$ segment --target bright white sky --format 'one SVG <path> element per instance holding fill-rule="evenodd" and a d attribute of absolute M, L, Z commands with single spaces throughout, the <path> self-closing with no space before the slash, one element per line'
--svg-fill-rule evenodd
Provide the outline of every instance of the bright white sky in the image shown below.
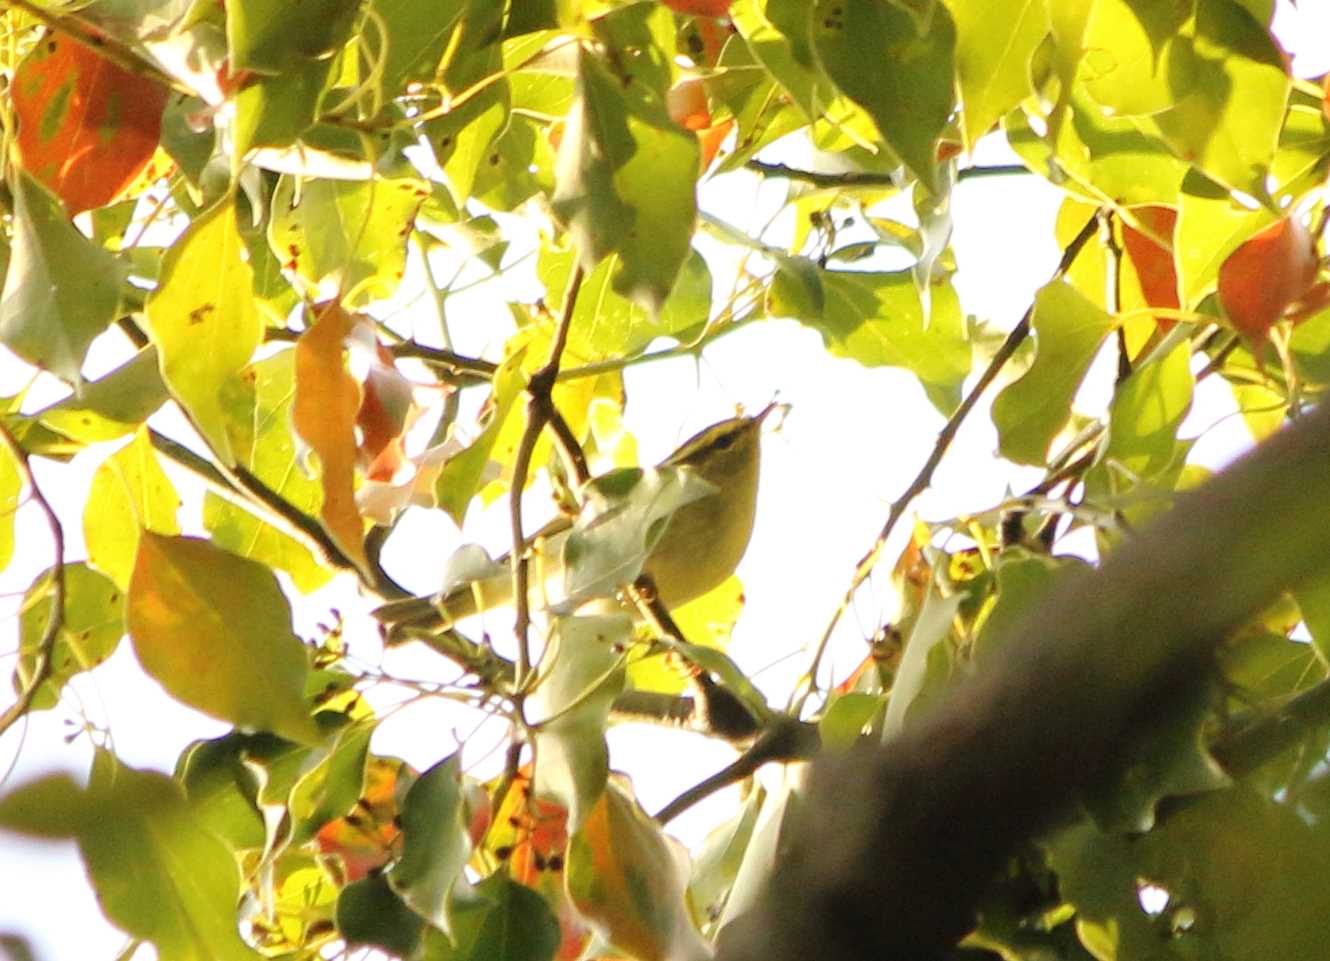
<path fill-rule="evenodd" d="M 783 703 L 847 585 L 852 567 L 876 534 L 891 500 L 903 489 L 928 455 L 941 422 L 910 375 L 890 369 L 869 370 L 826 354 L 817 334 L 793 322 L 775 321 L 751 326 L 710 346 L 700 364 L 681 359 L 634 367 L 627 372 L 628 418 L 644 464 L 658 461 L 694 431 L 743 407 L 753 411 L 775 398 L 792 406 L 782 426 L 766 435 L 757 528 L 740 572 L 748 601 L 729 652 L 778 705 Z M 33 715 L 24 733 L 12 732 L 0 746 L 0 772 L 12 762 L 9 786 L 52 770 L 86 771 L 91 755 L 86 737 L 65 745 L 66 721 L 81 711 L 113 734 L 115 750 L 129 764 L 169 771 L 188 741 L 222 734 L 227 727 L 177 705 L 139 672 L 127 642 L 107 664 L 72 684 L 62 708 Z M 956 190 L 954 248 L 960 270 L 955 279 L 964 309 L 1005 329 L 1015 323 L 1057 261 L 1051 226 L 1061 195 L 1036 177 L 970 181 Z M 32 940 L 40 961 L 112 958 L 125 941 L 100 915 L 73 844 L 36 843 L 5 836 L 0 842 L 0 933 L 16 930 Z M 612 763 L 629 771 L 645 808 L 654 811 L 683 789 L 732 760 L 731 748 L 682 732 L 629 724 L 611 730 Z M 1038 479 L 994 460 L 996 438 L 984 403 L 972 414 L 916 511 L 934 520 L 992 506 L 1007 492 Z M 435 703 L 396 713 L 380 727 L 372 748 L 424 768 L 454 750 L 437 732 L 467 737 L 475 722 Z M 445 557 L 460 540 L 450 521 L 418 512 L 403 525 L 411 533 L 384 559 L 406 586 L 422 591 L 437 589 Z M 1214 379 L 1201 384 L 1185 433 L 1200 436 L 1193 459 L 1217 467 L 1250 442 L 1226 389 Z M 93 469 L 118 445 L 104 445 L 63 466 L 34 461 L 39 481 L 61 511 L 71 560 L 82 558 L 81 510 Z M 733 224 L 752 230 L 766 223 L 784 195 L 784 186 L 741 173 L 702 187 L 702 207 Z M 1295 71 L 1306 77 L 1330 70 L 1330 3 L 1305 0 L 1298 10 L 1281 1 L 1275 29 L 1298 55 Z M 839 628 L 831 664 L 839 677 L 863 657 L 863 638 L 893 614 L 886 564 Z M 341 578 L 319 594 L 297 603 L 297 630 L 307 637 L 332 605 L 346 613 L 351 650 L 377 656 L 367 604 Z M 24 508 L 18 518 L 19 557 L 0 577 L 0 593 L 11 612 L 31 579 L 49 564 L 49 538 L 38 512 Z M 700 805 L 671 824 L 671 833 L 694 845 L 734 802 L 730 793 Z M 438 659 L 402 651 L 386 663 L 395 674 L 420 676 L 439 671 Z M 464 758 L 482 775 L 499 762 L 487 756 L 501 730 L 469 740 Z M 0 393 L 11 393 L 27 380 L 29 372 L 0 348 Z M 1087 387 L 1081 403 L 1093 410 L 1107 395 L 1113 371 L 1107 363 Z M 13 617 L 0 622 L 0 665 L 8 673 L 18 636 Z M 91 358 L 88 373 L 98 374 L 123 360 L 122 350 L 108 349 Z M 61 393 L 52 381 L 35 388 L 26 409 L 37 409 Z M 1001 144 L 984 144 L 974 162 L 985 164 L 1011 161 Z M 494 311 L 494 292 L 480 287 L 473 305 L 454 302 L 454 309 Z M 488 546 L 503 547 L 503 521 L 488 526 Z M 167 415 L 158 426 L 182 437 L 179 419 Z M 201 530 L 197 517 L 181 512 L 187 533 Z M 187 475 L 171 472 L 182 492 L 194 489 Z M 723 295 L 728 281 L 717 268 L 716 291 Z M 886 556 L 900 551 L 907 523 Z M 780 158 L 797 165 L 810 158 L 794 155 Z"/>

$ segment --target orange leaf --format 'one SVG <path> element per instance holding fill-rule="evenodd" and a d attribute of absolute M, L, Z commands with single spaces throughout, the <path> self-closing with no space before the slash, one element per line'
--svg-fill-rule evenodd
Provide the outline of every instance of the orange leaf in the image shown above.
<path fill-rule="evenodd" d="M 667 110 L 672 120 L 680 126 L 695 133 L 698 137 L 700 149 L 700 170 L 706 171 L 733 125 L 733 121 L 728 119 L 718 124 L 713 124 L 702 78 L 687 78 L 676 84 L 667 94 Z"/>
<path fill-rule="evenodd" d="M 1124 222 L 1123 236 L 1126 253 L 1136 272 L 1145 301 L 1148 306 L 1175 309 L 1180 306 L 1177 291 L 1177 279 L 1172 251 Z M 1160 237 L 1172 238 L 1177 215 L 1176 210 L 1165 206 L 1144 206 L 1134 211 L 1143 224 Z M 1155 318 L 1160 329 L 1166 332 L 1174 326 L 1175 321 L 1167 318 Z"/>
<path fill-rule="evenodd" d="M 148 79 L 131 73 L 99 56 L 93 49 L 66 36 L 49 35 L 19 64 L 12 83 L 12 99 L 19 126 L 17 148 L 22 166 L 63 200 L 70 214 L 104 206 L 126 189 L 150 161 L 159 142 L 161 115 L 167 100 L 167 91 Z"/>
<path fill-rule="evenodd" d="M 1311 235 L 1298 220 L 1287 218 L 1274 224 L 1247 241 L 1231 254 L 1220 268 L 1218 278 L 1219 298 L 1229 319 L 1237 329 L 1256 345 L 1264 343 L 1271 326 L 1281 318 L 1287 309 L 1307 295 L 1315 282 L 1318 269 L 1318 260 Z"/>
<path fill-rule="evenodd" d="M 382 344 L 375 344 L 375 358 L 363 387 L 363 398 L 357 416 L 357 425 L 361 431 L 360 451 L 368 480 L 389 483 L 406 461 L 402 440 L 414 412 L 411 385 L 396 369 L 393 355 Z"/>
<path fill-rule="evenodd" d="M 320 516 L 324 527 L 343 551 L 356 563 L 366 565 L 363 541 L 364 524 L 355 502 L 356 420 L 361 404 L 360 386 L 347 371 L 344 358 L 346 337 L 356 320 L 339 305 L 331 302 L 315 307 L 317 320 L 297 341 L 295 360 L 296 384 L 291 416 L 297 433 L 320 458 L 323 501 Z"/>
<path fill-rule="evenodd" d="M 344 867 L 346 883 L 361 880 L 374 870 L 381 867 L 400 852 L 399 800 L 416 776 L 416 772 L 400 759 L 371 757 L 367 766 L 362 794 L 352 814 L 329 821 L 321 827 L 316 836 L 316 842 L 321 852 L 339 857 Z"/>
<path fill-rule="evenodd" d="M 494 818 L 494 826 L 485 844 L 495 856 L 508 861 L 511 877 L 541 894 L 555 911 L 559 921 L 562 938 L 554 961 L 572 961 L 581 955 L 590 937 L 590 932 L 569 901 L 564 889 L 564 862 L 568 840 L 568 810 L 556 802 L 531 796 L 531 764 L 526 764 L 520 769 Z"/>
<path fill-rule="evenodd" d="M 566 889 L 578 913 L 591 922 L 613 947 L 641 961 L 667 961 L 674 958 L 705 957 L 709 953 L 693 923 L 686 901 L 688 878 L 687 858 L 679 845 L 664 834 L 658 825 L 612 779 L 588 814 L 581 828 L 571 837 L 567 860 Z"/>
<path fill-rule="evenodd" d="M 726 16 L 732 0 L 661 0 L 670 9 L 680 13 L 714 17 Z"/>

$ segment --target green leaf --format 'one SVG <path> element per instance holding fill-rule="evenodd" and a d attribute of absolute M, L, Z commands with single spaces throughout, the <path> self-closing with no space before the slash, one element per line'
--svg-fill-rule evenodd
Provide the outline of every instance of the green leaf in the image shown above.
<path fill-rule="evenodd" d="M 271 571 L 260 564 L 240 558 L 199 539 L 165 537 L 146 531 L 141 538 L 127 603 L 127 626 L 141 665 L 175 698 L 201 711 L 244 727 L 269 731 L 303 743 L 318 743 L 322 736 L 302 697 L 308 667 L 306 651 L 292 632 L 289 605 Z"/>
<path fill-rule="evenodd" d="M 1330 863 L 1330 844 L 1293 811 L 1242 787 L 1192 799 L 1144 836 L 1104 834 L 1085 822 L 1061 833 L 1050 845 L 1051 865 L 1058 874 L 1060 895 L 1077 908 L 1077 928 L 1083 942 L 1098 958 L 1147 959 L 1219 958 L 1254 959 L 1273 957 L 1313 960 L 1323 953 L 1324 918 L 1330 910 L 1330 895 L 1322 881 Z M 1184 912 L 1186 926 L 1163 940 L 1158 926 L 1141 908 L 1138 887 L 1147 881 L 1170 893 L 1169 911 Z"/>
<path fill-rule="evenodd" d="M 953 50 L 956 40 L 951 14 L 940 4 L 933 4 L 927 26 L 921 28 L 915 18 L 895 5 L 868 0 L 819 0 L 814 9 L 812 39 L 820 62 L 842 92 L 870 114 L 885 143 L 930 190 L 937 192 L 936 142 L 950 116 L 953 105 Z"/>
<path fill-rule="evenodd" d="M 426 123 L 423 135 L 433 147 L 438 162 L 444 171 L 453 200 L 460 207 L 472 196 L 477 180 L 485 170 L 498 166 L 501 155 L 497 152 L 496 141 L 511 122 L 507 84 L 501 81 L 488 86 L 454 110 Z M 495 50 L 494 56 L 497 66 L 498 54 Z"/>
<path fill-rule="evenodd" d="M 1169 63 L 1170 104 L 1145 122 L 1147 129 L 1152 125 L 1180 157 L 1193 163 L 1213 179 L 1258 198 L 1266 196 L 1266 177 L 1283 123 L 1290 84 L 1281 50 L 1264 27 L 1234 0 L 1197 0 L 1194 37 L 1177 39 L 1176 45 L 1191 81 L 1173 81 L 1182 68 Z"/>
<path fill-rule="evenodd" d="M 306 475 L 298 466 L 298 446 L 292 430 L 291 406 L 294 395 L 294 350 L 284 350 L 249 366 L 225 386 L 220 399 L 226 414 L 230 440 L 239 462 L 292 506 L 310 516 L 318 516 L 323 497 L 319 479 Z M 326 584 L 333 575 L 304 543 L 229 500 L 209 491 L 203 501 L 203 523 L 217 546 L 289 574 L 298 589 L 306 594 Z"/>
<path fill-rule="evenodd" d="M 304 61 L 326 58 L 337 52 L 349 38 L 359 4 L 345 0 L 302 0 L 298 4 L 282 0 L 232 0 L 227 6 L 227 35 L 231 71 L 248 70 L 260 73 L 276 74 L 301 67 Z"/>
<path fill-rule="evenodd" d="M 107 918 L 131 936 L 153 943 L 161 961 L 257 961 L 261 956 L 240 941 L 234 907 L 241 893 L 240 874 L 233 855 L 219 839 L 199 827 L 177 783 L 163 775 L 122 766 L 112 755 L 98 751 L 89 788 L 81 791 L 66 775 L 53 776 L 25 785 L 0 800 L 0 826 L 39 836 L 76 838 L 100 905 Z"/>
<path fill-rule="evenodd" d="M 1330 571 L 1325 574 L 1297 585 L 1293 593 L 1312 639 L 1313 646 L 1324 662 L 1330 663 Z"/>
<path fill-rule="evenodd" d="M 1127 0 L 1095 0 L 1086 23 L 1079 74 L 1087 91 L 1107 113 L 1122 115 L 1148 115 L 1167 109 L 1195 83 L 1196 66 L 1190 38 L 1179 31 L 1188 20 L 1190 12 L 1186 4 L 1144 4 Z"/>
<path fill-rule="evenodd" d="M 550 961 L 562 943 L 559 922 L 542 896 L 530 888 L 514 881 L 502 873 L 495 873 L 478 884 L 474 890 L 480 900 L 455 912 L 451 939 L 433 928 L 426 932 L 422 961 Z"/>
<path fill-rule="evenodd" d="M 685 899 L 687 882 L 686 855 L 618 785 L 610 782 L 578 830 L 570 836 L 565 879 L 567 893 L 580 915 L 592 923 L 613 947 L 635 958 L 699 958 L 711 953 L 693 925 Z"/>
<path fill-rule="evenodd" d="M 114 319 L 120 302 L 120 286 L 127 274 L 124 267 L 113 255 L 93 244 L 67 220 L 60 202 L 29 176 L 20 172 L 13 182 L 13 236 L 10 258 L 0 299 L 0 342 L 20 357 L 71 382 L 77 382 L 89 345 Z"/>
<path fill-rule="evenodd" d="M 431 924 L 450 936 L 456 936 L 455 920 L 460 910 L 484 900 L 472 887 L 463 871 L 473 848 L 468 834 L 461 779 L 460 754 L 453 754 L 424 772 L 407 792 L 401 811 L 403 845 L 401 858 L 388 876 L 389 884 L 406 905 Z"/>
<path fill-rule="evenodd" d="M 751 55 L 784 90 L 802 115 L 801 124 L 817 120 L 836 96 L 836 89 L 814 56 L 811 35 L 811 12 L 802 0 L 737 0 L 730 9 L 730 14 Z"/>
<path fill-rule="evenodd" d="M 255 77 L 238 91 L 234 98 L 235 112 L 233 155 L 238 166 L 252 147 L 289 147 L 317 120 L 318 107 L 328 81 L 333 62 L 329 60 L 298 62 L 289 70 L 276 75 Z"/>
<path fill-rule="evenodd" d="M 1033 365 L 1020 379 L 1006 387 L 994 401 L 992 417 L 999 434 L 999 449 L 1002 456 L 1021 464 L 1042 465 L 1046 459 L 1049 445 L 1066 424 L 1071 414 L 1071 402 L 1104 338 L 1115 326 L 1114 320 L 1060 279 L 1044 286 L 1036 296 L 1032 321 L 1037 351 Z"/>
<path fill-rule="evenodd" d="M 949 6 L 955 22 L 956 42 L 955 54 L 957 79 L 962 109 L 962 132 L 967 150 L 973 150 L 975 143 L 1007 112 L 1031 95 L 1031 58 L 1050 30 L 1046 4 L 1040 0 L 1003 0 L 999 2 L 984 0 L 953 0 Z"/>
<path fill-rule="evenodd" d="M 128 587 L 141 534 L 144 530 L 169 535 L 181 532 L 177 516 L 181 501 L 160 463 L 145 428 L 140 428 L 132 440 L 106 459 L 94 473 L 83 517 L 83 532 L 91 563 L 123 589 Z"/>
<path fill-rule="evenodd" d="M 147 301 L 147 327 L 158 349 L 163 380 L 217 455 L 229 465 L 237 461 L 228 438 L 226 418 L 218 397 L 224 386 L 247 363 L 261 340 L 262 323 L 254 303 L 251 268 L 245 259 L 245 247 L 237 226 L 233 195 L 229 195 L 197 218 L 166 254 L 162 263 L 161 283 Z"/>
<path fill-rule="evenodd" d="M 1107 443 L 1099 463 L 1086 476 L 1087 491 L 1095 496 L 1116 497 L 1141 485 L 1158 486 L 1171 491 L 1182 468 L 1188 445 L 1178 445 L 1177 432 L 1190 409 L 1194 380 L 1189 367 L 1192 350 L 1184 342 L 1164 357 L 1136 370 L 1118 388 L 1111 403 Z M 1166 508 L 1166 503 L 1155 504 L 1147 513 L 1135 512 L 1130 517 L 1132 524 L 1139 524 L 1155 511 Z"/>
<path fill-rule="evenodd" d="M 930 591 L 907 643 L 892 689 L 882 729 L 882 737 L 885 742 L 901 731 L 911 714 L 934 703 L 939 693 L 945 688 L 951 672 L 952 660 L 948 643 L 952 628 L 952 621 L 964 598 L 960 593 L 944 599 Z"/>
<path fill-rule="evenodd" d="M 512 211 L 538 193 L 552 193 L 554 185 L 555 152 L 549 143 L 542 126 L 527 116 L 509 114 L 505 128 L 494 141 L 476 172 L 472 188 L 474 197 L 491 210 Z"/>
<path fill-rule="evenodd" d="M 65 684 L 75 675 L 95 667 L 111 656 L 124 634 L 123 594 L 113 581 L 82 563 L 72 563 L 64 566 L 65 595 L 61 625 L 51 655 L 51 674 L 36 693 L 31 709 L 40 710 L 55 706 Z M 19 658 L 15 678 L 26 689 L 35 668 L 38 645 L 47 628 L 52 609 L 52 583 L 49 571 L 41 574 L 24 595 L 19 631 Z"/>
<path fill-rule="evenodd" d="M 915 374 L 933 406 L 946 415 L 959 403 L 963 381 L 969 372 L 971 353 L 959 300 L 950 284 L 938 284 L 931 289 L 931 312 L 927 319 L 910 271 L 889 272 L 821 271 L 816 272 L 824 305 L 820 315 L 805 312 L 816 304 L 815 295 L 810 295 L 805 278 L 796 283 L 788 270 L 780 272 L 768 295 L 769 313 L 790 316 L 819 331 L 831 353 L 871 366 L 898 366 Z"/>
<path fill-rule="evenodd" d="M 525 344 L 509 350 L 494 375 L 492 396 L 488 402 L 493 411 L 484 429 L 471 445 L 448 461 L 439 475 L 435 490 L 439 505 L 460 527 L 474 496 L 481 487 L 485 469 L 508 420 L 526 384 L 527 378 L 522 367 L 527 348 Z"/>
<path fill-rule="evenodd" d="M 122 365 L 99 379 L 83 385 L 81 390 L 34 415 L 49 428 L 81 443 L 94 443 L 118 438 L 132 432 L 170 398 L 159 370 L 158 352 L 154 346 L 148 346 Z"/>
<path fill-rule="evenodd" d="M 219 738 L 192 742 L 182 753 L 177 763 L 175 778 L 183 786 L 192 811 L 202 826 L 214 833 L 236 851 L 261 848 L 265 840 L 264 819 L 257 802 L 259 782 L 274 751 L 295 748 L 291 743 L 267 734 L 251 735 L 233 731 Z M 308 749 L 298 749 L 304 755 Z"/>
<path fill-rule="evenodd" d="M 612 65 L 583 48 L 579 54 L 578 98 L 567 120 L 558 154 L 553 208 L 576 242 L 584 265 L 590 270 L 611 253 L 618 256 L 611 280 L 614 291 L 656 312 L 670 293 L 689 251 L 696 215 L 695 188 L 700 157 L 696 136 L 674 124 L 667 115 L 662 97 L 639 90 L 641 83 L 626 91 Z"/>
<path fill-rule="evenodd" d="M 1204 684 L 1175 693 L 1148 735 L 1124 747 L 1121 768 L 1109 782 L 1087 792 L 1084 802 L 1091 815 L 1104 828 L 1134 832 L 1148 831 L 1155 825 L 1157 804 L 1165 798 L 1199 794 L 1229 786 L 1230 780 L 1206 747 L 1212 724 L 1209 708 L 1211 695 Z"/>
<path fill-rule="evenodd" d="M 427 183 L 412 177 L 386 178 L 363 181 L 304 179 L 283 175 L 272 197 L 273 210 L 268 232 L 270 248 L 286 268 L 297 272 L 316 287 L 325 282 L 335 284 L 347 306 L 392 296 L 405 270 L 406 241 L 420 204 L 429 195 Z"/>
<path fill-rule="evenodd" d="M 678 337 L 706 320 L 710 312 L 712 287 L 711 275 L 704 259 L 694 250 L 690 250 L 676 285 L 658 312 L 654 313 L 615 292 L 611 280 L 616 258 L 608 258 L 585 276 L 574 312 L 568 343 L 569 354 L 585 361 L 635 355 L 658 337 Z M 539 259 L 536 271 L 546 290 L 546 302 L 554 312 L 562 311 L 562 299 L 574 261 L 573 253 L 544 249 Z"/>
<path fill-rule="evenodd" d="M 765 789 L 758 785 L 751 791 L 731 818 L 712 829 L 692 858 L 692 866 L 688 897 L 698 915 L 708 919 L 718 919 L 732 889 L 757 825 L 758 816 L 767 795 Z"/>
<path fill-rule="evenodd" d="M 383 876 L 374 875 L 344 886 L 338 898 L 336 910 L 336 926 L 350 947 L 365 945 L 381 948 L 401 958 L 414 958 L 425 930 L 425 922 L 400 899 Z"/>
<path fill-rule="evenodd" d="M 343 728 L 326 756 L 298 780 L 292 789 L 287 807 L 292 821 L 291 844 L 301 845 L 315 836 L 321 827 L 333 819 L 347 815 L 353 808 L 361 795 L 364 784 L 370 739 L 375 729 L 374 725 L 353 723 Z"/>
<path fill-rule="evenodd" d="M 631 620 L 624 614 L 589 617 L 559 617 L 552 623 L 550 643 L 541 667 L 542 677 L 529 702 L 529 716 L 536 727 L 535 749 L 541 759 L 536 768 L 536 794 L 558 800 L 569 812 L 569 825 L 574 828 L 582 824 L 605 789 L 609 768 L 609 755 L 605 737 L 610 709 L 615 698 L 624 689 L 623 655 L 616 652 L 631 636 Z"/>
<path fill-rule="evenodd" d="M 371 53 L 361 50 L 362 69 L 368 74 L 373 66 L 379 69 L 380 89 L 390 96 L 401 90 L 408 81 L 425 81 L 433 79 L 449 39 L 468 5 L 467 0 L 447 0 L 423 5 L 415 0 L 370 0 L 367 8 L 375 15 L 375 22 L 381 24 L 382 37 L 368 31 L 366 36 L 380 43 Z"/>
<path fill-rule="evenodd" d="M 818 723 L 819 734 L 824 748 L 833 752 L 846 750 L 858 741 L 864 729 L 881 711 L 885 702 L 882 696 L 865 693 L 851 692 L 836 697 Z"/>
<path fill-rule="evenodd" d="M 1047 592 L 1061 572 L 1070 566 L 1083 567 L 1081 563 L 1066 558 L 1035 554 L 1018 547 L 1008 547 L 1000 553 L 995 569 L 997 596 L 994 604 L 987 615 L 974 642 L 974 656 L 976 660 L 1002 654 L 993 645 L 993 639 L 1011 635 L 1009 631 Z"/>

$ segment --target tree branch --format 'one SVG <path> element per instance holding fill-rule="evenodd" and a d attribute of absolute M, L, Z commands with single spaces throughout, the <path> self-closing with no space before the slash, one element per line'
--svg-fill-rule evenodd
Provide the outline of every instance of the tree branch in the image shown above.
<path fill-rule="evenodd" d="M 719 961 L 799 961 L 861 957 L 916 961 L 940 957 L 971 928 L 982 891 L 1016 848 L 1072 812 L 1081 793 L 1119 772 L 1130 744 L 1154 728 L 1183 689 L 1207 681 L 1214 644 L 1288 588 L 1326 571 L 1330 557 L 1330 405 L 1324 405 L 1263 444 L 1198 490 L 1181 495 L 1171 513 L 1110 556 L 1099 570 L 1070 574 L 1036 608 L 993 641 L 1003 652 L 887 745 L 818 763 L 791 843 L 758 907 L 723 932 Z M 1320 705 L 1321 692 L 1303 703 Z"/>
<path fill-rule="evenodd" d="M 20 475 L 28 488 L 30 497 L 44 513 L 53 542 L 54 558 L 51 570 L 51 610 L 41 637 L 38 641 L 32 675 L 19 693 L 15 702 L 0 715 L 0 737 L 29 710 L 38 691 L 52 674 L 54 648 L 63 625 L 66 590 L 64 566 L 65 546 L 63 528 L 54 510 L 34 478 L 27 454 L 7 426 L 0 422 L 0 439 L 16 461 Z"/>

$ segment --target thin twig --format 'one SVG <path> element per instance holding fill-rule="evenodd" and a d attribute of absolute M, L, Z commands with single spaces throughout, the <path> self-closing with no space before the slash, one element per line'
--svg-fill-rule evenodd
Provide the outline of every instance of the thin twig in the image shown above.
<path fill-rule="evenodd" d="M 1098 212 L 1101 245 L 1105 256 L 1105 310 L 1110 316 L 1119 314 L 1121 308 L 1121 272 L 1122 250 L 1116 238 L 1113 212 L 1102 207 Z M 1132 373 L 1132 362 L 1128 352 L 1125 324 L 1119 323 L 1116 330 L 1116 337 L 1118 349 L 1116 384 L 1121 385 Z"/>
<path fill-rule="evenodd" d="M 0 423 L 0 438 L 16 461 L 21 476 L 29 490 L 29 496 L 44 513 L 51 533 L 54 551 L 54 559 L 51 571 L 51 609 L 43 633 L 36 646 L 36 657 L 31 676 L 13 704 L 0 715 L 0 738 L 15 723 L 28 712 L 39 689 L 51 676 L 53 669 L 53 652 L 63 624 L 66 591 L 64 565 L 65 547 L 63 529 L 58 517 L 33 476 L 27 454 L 6 425 Z"/>
<path fill-rule="evenodd" d="M 536 444 L 543 429 L 551 420 L 554 408 L 552 397 L 576 304 L 585 273 L 580 262 L 570 277 L 562 312 L 545 365 L 531 375 L 526 388 L 528 395 L 528 419 L 515 458 L 509 501 L 512 544 L 511 558 L 515 612 L 514 630 L 518 648 L 516 688 L 519 700 L 528 680 L 531 667 L 529 644 L 530 617 L 529 596 L 529 560 L 523 528 L 521 499 Z"/>
<path fill-rule="evenodd" d="M 779 177 L 808 184 L 820 188 L 833 188 L 875 187 L 892 188 L 900 186 L 891 174 L 875 172 L 855 171 L 832 173 L 805 170 L 778 163 L 770 163 L 757 160 L 750 160 L 744 164 L 745 168 L 771 177 Z M 986 177 L 1027 174 L 1031 173 L 1030 169 L 1021 164 L 1008 164 L 962 168 L 957 173 L 956 182 Z"/>
<path fill-rule="evenodd" d="M 667 823 L 689 808 L 722 789 L 750 777 L 764 764 L 775 761 L 786 762 L 811 760 L 821 748 L 817 726 L 783 715 L 776 715 L 773 721 L 744 753 L 731 764 L 685 791 L 669 803 L 654 816 L 662 824 Z"/>
<path fill-rule="evenodd" d="M 367 575 L 347 556 L 316 520 L 292 504 L 258 477 L 240 465 L 224 470 L 173 439 L 150 429 L 149 438 L 153 448 L 173 462 L 199 476 L 218 494 L 247 510 L 259 510 L 270 524 L 305 544 L 331 567 L 352 572 L 369 581 L 366 586 L 387 600 L 410 596 L 377 565 Z"/>
<path fill-rule="evenodd" d="M 849 607 L 856 592 L 876 565 L 891 533 L 913 500 L 931 484 L 933 474 L 952 442 L 960 427 L 983 393 L 1029 335 L 1034 307 L 1033 302 L 995 353 L 988 366 L 941 430 L 928 458 L 906 490 L 891 504 L 887 518 L 872 546 L 857 564 L 849 586 L 818 643 L 808 672 L 803 681 L 805 689 L 795 702 L 793 711 L 796 715 L 809 695 L 817 688 L 816 675 L 832 634 L 842 615 Z M 1057 278 L 1065 274 L 1098 227 L 1097 218 L 1092 216 L 1065 248 L 1053 276 Z"/>

